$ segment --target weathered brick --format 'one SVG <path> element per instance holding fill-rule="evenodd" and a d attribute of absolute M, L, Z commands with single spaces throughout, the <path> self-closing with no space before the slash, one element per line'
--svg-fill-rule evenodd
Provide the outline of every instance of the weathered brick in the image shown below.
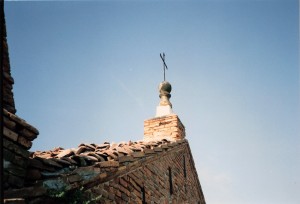
<path fill-rule="evenodd" d="M 100 179 L 102 179 L 106 177 L 107 177 L 107 173 L 103 172 L 105 173 L 101 173 L 99 176 Z"/>
<path fill-rule="evenodd" d="M 134 158 L 140 158 L 145 156 L 144 152 L 133 152 L 132 155 Z"/>
<path fill-rule="evenodd" d="M 4 147 L 11 151 L 16 153 L 17 154 L 26 158 L 30 157 L 29 156 L 29 152 L 25 149 L 19 145 L 16 144 L 11 141 L 10 141 L 5 138 L 3 138 L 3 147 Z"/>
<path fill-rule="evenodd" d="M 3 118 L 4 126 L 5 126 L 11 130 L 14 131 L 16 127 L 16 123 L 13 121 L 4 116 Z"/>
<path fill-rule="evenodd" d="M 120 178 L 119 184 L 120 183 L 123 187 L 127 188 L 128 186 L 127 182 L 124 178 Z"/>
<path fill-rule="evenodd" d="M 42 186 L 37 186 L 33 187 L 27 187 L 20 189 L 13 189 L 5 191 L 4 192 L 4 198 L 15 198 L 20 197 L 22 198 L 35 197 L 43 195 L 45 195 L 47 191 L 47 189 Z"/>
<path fill-rule="evenodd" d="M 12 131 L 6 127 L 4 125 L 3 130 L 3 135 L 7 137 L 8 138 L 13 141 L 17 141 L 18 139 L 18 134 Z"/>
<path fill-rule="evenodd" d="M 131 156 L 121 156 L 123 157 L 119 157 L 118 160 L 120 163 L 126 162 L 130 162 L 134 161 L 134 158 Z"/>
<path fill-rule="evenodd" d="M 155 147 L 154 150 L 156 152 L 160 152 L 164 150 L 160 147 Z"/>
<path fill-rule="evenodd" d="M 105 161 L 96 163 L 96 165 L 97 165 L 102 168 L 113 167 L 119 167 L 119 162 L 117 161 L 110 160 L 112 161 Z"/>
<path fill-rule="evenodd" d="M 23 187 L 24 183 L 24 178 L 19 177 L 11 174 L 8 175 L 8 179 L 7 183 L 11 186 L 14 187 L 19 188 Z"/>
<path fill-rule="evenodd" d="M 4 204 L 26 204 L 25 199 L 21 198 L 13 198 L 9 199 L 4 199 Z"/>
<path fill-rule="evenodd" d="M 36 169 L 31 168 L 33 169 L 28 169 L 26 173 L 26 179 L 33 180 L 37 180 L 41 179 L 42 176 L 40 170 Z"/>
<path fill-rule="evenodd" d="M 17 140 L 17 142 L 21 145 L 27 150 L 29 150 L 32 146 L 32 142 L 25 138 L 21 136 L 19 136 Z"/>
<path fill-rule="evenodd" d="M 80 176 L 81 175 L 76 174 L 75 174 L 68 176 L 67 179 L 70 183 L 72 183 L 80 181 L 84 179 Z"/>
<path fill-rule="evenodd" d="M 120 184 L 118 188 L 121 192 L 122 192 L 129 196 L 130 194 L 129 190 L 128 190 L 122 186 Z"/>

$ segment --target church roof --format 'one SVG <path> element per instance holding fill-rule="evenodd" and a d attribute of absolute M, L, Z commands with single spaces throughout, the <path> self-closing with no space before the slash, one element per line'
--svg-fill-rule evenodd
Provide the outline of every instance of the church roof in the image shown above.
<path fill-rule="evenodd" d="M 7 191 L 6 196 L 11 197 L 15 196 L 30 197 L 45 195 L 49 189 L 61 189 L 72 190 L 79 186 L 90 187 L 98 183 L 102 183 L 110 180 L 118 176 L 126 173 L 161 157 L 179 149 L 186 148 L 190 151 L 187 139 L 174 141 L 170 141 L 166 139 L 155 141 L 144 141 L 112 143 L 106 142 L 102 144 L 81 144 L 76 148 L 64 149 L 60 147 L 47 151 L 40 151 L 32 152 L 29 159 L 29 164 L 25 182 L 27 187 L 20 189 Z"/>

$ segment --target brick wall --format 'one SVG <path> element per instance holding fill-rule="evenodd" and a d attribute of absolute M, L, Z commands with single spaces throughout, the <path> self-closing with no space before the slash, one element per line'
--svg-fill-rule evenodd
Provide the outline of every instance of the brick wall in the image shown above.
<path fill-rule="evenodd" d="M 125 174 L 115 178 L 113 180 L 102 183 L 91 188 L 87 192 L 94 198 L 98 198 L 97 203 L 144 203 L 176 203 L 180 204 L 185 203 L 194 203 L 205 204 L 205 201 L 195 168 L 188 144 L 186 143 L 177 148 L 174 148 L 172 151 L 161 154 L 159 156 L 148 161 L 140 161 L 137 165 L 138 167 L 129 170 Z"/>
<path fill-rule="evenodd" d="M 4 109 L 3 112 L 3 158 L 4 170 L 3 185 L 4 189 L 15 188 L 20 188 L 24 186 L 24 181 L 27 170 L 29 155 L 30 154 L 28 150 L 32 147 L 32 141 L 36 138 L 38 134 L 38 130 L 31 126 L 26 121 L 11 113 Z"/>
<path fill-rule="evenodd" d="M 84 203 L 88 201 L 91 203 L 198 203 L 205 204 L 204 198 L 187 139 L 174 142 L 164 140 L 155 142 L 136 142 L 113 144 L 106 144 L 94 145 L 94 149 L 88 147 L 93 145 L 81 145 L 72 152 L 58 148 L 50 152 L 35 152 L 30 159 L 27 177 L 27 186 L 20 189 L 12 189 L 4 192 L 5 200 L 16 198 L 23 198 L 25 202 L 29 204 L 38 203 Z M 93 158 L 87 155 L 97 155 L 99 159 Z M 130 150 L 125 153 L 125 149 Z"/>
<path fill-rule="evenodd" d="M 167 139 L 173 141 L 179 140 L 185 138 L 185 128 L 183 124 L 181 122 L 178 116 L 174 114 L 150 119 L 144 121 L 144 140 L 147 141 L 156 140 Z"/>

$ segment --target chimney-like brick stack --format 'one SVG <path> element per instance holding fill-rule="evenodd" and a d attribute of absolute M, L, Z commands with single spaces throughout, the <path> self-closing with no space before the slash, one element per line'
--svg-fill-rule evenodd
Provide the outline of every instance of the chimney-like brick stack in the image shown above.
<path fill-rule="evenodd" d="M 163 116 L 150 119 L 144 121 L 144 141 L 152 141 L 166 139 L 172 141 L 180 140 L 185 138 L 185 128 L 183 124 L 181 122 L 179 118 L 176 114 L 171 114 L 169 115 Z"/>

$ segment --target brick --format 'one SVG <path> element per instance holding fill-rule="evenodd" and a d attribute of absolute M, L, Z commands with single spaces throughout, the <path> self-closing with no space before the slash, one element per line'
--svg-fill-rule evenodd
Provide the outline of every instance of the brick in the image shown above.
<path fill-rule="evenodd" d="M 4 147 L 9 150 L 16 153 L 17 154 L 26 158 L 30 157 L 29 156 L 29 152 L 25 149 L 19 145 L 16 144 L 11 141 L 7 140 L 8 139 L 3 138 L 3 147 Z"/>
<path fill-rule="evenodd" d="M 15 154 L 12 152 L 4 148 L 3 149 L 3 159 L 7 161 L 13 162 L 15 158 Z"/>
<path fill-rule="evenodd" d="M 127 188 L 128 186 L 127 182 L 124 178 L 120 178 L 119 184 L 120 183 L 123 187 Z"/>
<path fill-rule="evenodd" d="M 26 204 L 25 199 L 21 198 L 13 198 L 9 199 L 4 199 L 4 204 Z"/>
<path fill-rule="evenodd" d="M 130 194 L 129 190 L 128 190 L 122 186 L 120 184 L 119 187 L 118 187 L 120 191 L 124 193 L 129 196 Z"/>
<path fill-rule="evenodd" d="M 25 138 L 21 136 L 19 136 L 17 142 L 21 145 L 27 150 L 29 150 L 32 146 L 32 142 Z"/>
<path fill-rule="evenodd" d="M 66 160 L 60 159 L 52 158 L 52 160 L 65 167 L 68 166 L 72 165 L 70 164 L 72 163 Z"/>
<path fill-rule="evenodd" d="M 58 158 L 70 156 L 71 155 L 75 153 L 71 150 L 69 149 L 68 149 L 61 151 L 57 156 Z"/>
<path fill-rule="evenodd" d="M 133 152 L 132 155 L 134 158 L 140 158 L 145 156 L 144 152 Z"/>
<path fill-rule="evenodd" d="M 44 166 L 41 161 L 35 158 L 30 158 L 29 161 L 29 166 L 31 167 L 35 167 L 41 169 L 43 169 Z"/>
<path fill-rule="evenodd" d="M 110 193 L 109 192 L 108 197 L 110 200 L 114 200 L 115 196 L 115 194 L 114 193 Z"/>
<path fill-rule="evenodd" d="M 102 179 L 106 177 L 107 177 L 107 173 L 101 173 L 99 176 L 100 179 Z"/>
<path fill-rule="evenodd" d="M 155 153 L 153 149 L 144 149 L 144 153 L 147 154 L 154 154 Z"/>
<path fill-rule="evenodd" d="M 112 161 L 108 161 L 98 162 L 97 165 L 102 168 L 113 167 L 119 167 L 119 163 L 120 162 L 116 161 L 110 160 Z"/>
<path fill-rule="evenodd" d="M 9 174 L 8 177 L 8 181 L 7 181 L 9 185 L 17 188 L 20 188 L 24 186 L 24 178 L 19 177 L 11 174 Z M 19 195 L 16 196 L 19 197 Z"/>
<path fill-rule="evenodd" d="M 110 197 L 109 196 L 109 194 L 106 190 L 102 189 L 101 192 L 102 196 L 106 198 Z"/>
<path fill-rule="evenodd" d="M 7 137 L 8 138 L 13 141 L 17 141 L 18 139 L 18 134 L 12 131 L 4 126 L 3 129 L 3 135 Z"/>
<path fill-rule="evenodd" d="M 122 193 L 121 196 L 122 199 L 127 202 L 129 201 L 129 197 L 124 193 Z"/>
<path fill-rule="evenodd" d="M 64 160 L 72 164 L 75 164 L 76 166 L 77 162 L 76 161 L 68 157 L 63 157 L 59 160 Z"/>
<path fill-rule="evenodd" d="M 15 198 L 19 197 L 24 198 L 40 196 L 45 195 L 47 191 L 47 189 L 41 186 L 38 186 L 34 187 L 27 187 L 20 189 L 15 189 L 4 191 L 4 198 Z"/>
<path fill-rule="evenodd" d="M 4 169 L 4 170 L 16 176 L 24 178 L 26 174 L 26 169 L 16 165 L 16 164 L 11 163 L 5 168 Z"/>
<path fill-rule="evenodd" d="M 167 144 L 163 144 L 162 146 L 161 144 L 161 148 L 164 149 L 168 149 L 169 148 Z"/>
<path fill-rule="evenodd" d="M 132 173 L 128 176 L 131 178 L 130 181 L 131 183 L 136 185 L 135 188 L 136 186 L 139 187 L 135 189 L 139 190 L 140 190 L 140 189 L 142 186 L 142 178 L 140 178 L 140 176 L 135 173 L 137 172 L 133 173 Z M 133 179 L 134 182 L 132 182 Z"/>
<path fill-rule="evenodd" d="M 157 152 L 162 152 L 164 150 L 160 147 L 154 147 L 154 151 Z"/>
<path fill-rule="evenodd" d="M 37 180 L 41 179 L 42 176 L 40 170 L 36 169 L 28 169 L 26 175 L 26 179 L 33 180 Z"/>
<path fill-rule="evenodd" d="M 25 127 L 25 128 L 29 130 L 37 135 L 39 134 L 38 130 L 31 125 L 26 122 L 26 121 L 15 115 L 11 113 L 4 109 L 3 112 L 4 115 L 7 116 L 8 116 L 8 118 L 14 121 L 18 124 Z"/>
<path fill-rule="evenodd" d="M 62 168 L 63 166 L 59 164 L 55 161 L 53 161 L 55 160 L 51 158 L 47 159 L 41 158 L 39 159 L 45 164 L 49 166 L 55 167 L 58 168 Z"/>
<path fill-rule="evenodd" d="M 134 160 L 132 156 L 121 156 L 123 157 L 119 157 L 118 159 L 120 163 L 126 162 L 130 162 L 134 161 Z"/>
<path fill-rule="evenodd" d="M 137 189 L 135 190 L 140 191 L 141 189 L 139 185 L 138 187 L 138 184 L 134 181 L 135 180 L 129 177 L 129 181 L 130 185 L 132 185 L 134 189 Z"/>
<path fill-rule="evenodd" d="M 80 176 L 81 175 L 76 174 L 75 174 L 68 176 L 67 179 L 70 183 L 72 183 L 80 181 L 84 179 Z"/>
<path fill-rule="evenodd" d="M 5 126 L 11 130 L 13 130 L 14 132 L 16 125 L 17 124 L 13 121 L 4 116 L 3 119 L 4 126 Z"/>

